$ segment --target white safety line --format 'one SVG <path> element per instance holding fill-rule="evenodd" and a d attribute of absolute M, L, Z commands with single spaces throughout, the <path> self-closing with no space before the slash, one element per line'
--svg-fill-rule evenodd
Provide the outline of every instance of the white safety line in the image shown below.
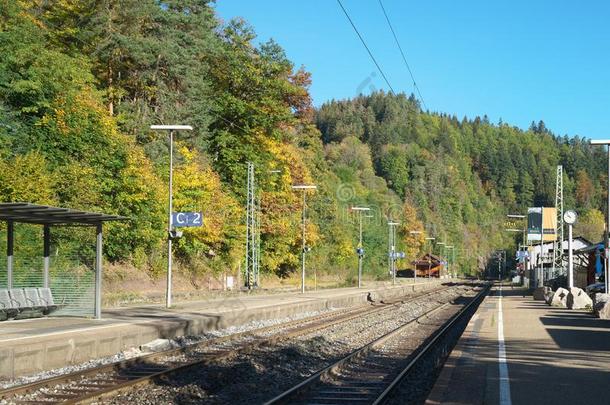
<path fill-rule="evenodd" d="M 499 401 L 500 405 L 511 405 L 512 403 L 511 399 L 510 386 L 506 356 L 503 322 L 502 299 L 502 286 L 500 286 L 499 291 L 498 320 L 498 353 L 499 375 L 499 394 L 500 396 Z"/>

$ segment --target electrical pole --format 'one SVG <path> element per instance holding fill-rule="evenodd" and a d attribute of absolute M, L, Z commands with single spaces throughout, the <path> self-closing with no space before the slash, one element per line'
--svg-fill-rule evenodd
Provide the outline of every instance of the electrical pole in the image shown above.
<path fill-rule="evenodd" d="M 256 222 L 257 212 L 256 207 L 255 188 L 254 165 L 252 162 L 247 162 L 247 190 L 246 213 L 246 242 L 245 285 L 248 289 L 252 289 L 255 285 L 256 260 L 257 252 L 256 239 L 257 241 L 256 230 Z"/>
<path fill-rule="evenodd" d="M 557 239 L 554 245 L 553 254 L 553 273 L 552 277 L 555 277 L 560 274 L 564 274 L 563 257 L 563 243 L 564 239 L 563 224 L 563 169 L 562 165 L 558 165 L 556 175 L 556 197 L 555 201 L 556 213 L 556 223 L 555 232 Z"/>

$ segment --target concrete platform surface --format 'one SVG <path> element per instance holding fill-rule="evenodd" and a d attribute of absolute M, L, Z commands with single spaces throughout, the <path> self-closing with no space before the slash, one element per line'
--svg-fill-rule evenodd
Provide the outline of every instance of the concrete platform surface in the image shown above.
<path fill-rule="evenodd" d="M 598 319 L 586 312 L 552 307 L 525 294 L 525 290 L 495 287 L 492 293 L 486 298 L 470 321 L 463 335 L 447 361 L 426 403 L 430 405 L 437 404 L 604 404 L 610 403 L 610 321 Z"/>
<path fill-rule="evenodd" d="M 141 345 L 155 339 L 200 334 L 207 331 L 245 324 L 252 321 L 286 317 L 301 313 L 366 304 L 369 292 L 377 299 L 397 297 L 416 291 L 432 288 L 447 280 L 433 280 L 399 284 L 395 286 L 380 283 L 373 287 L 332 289 L 308 292 L 303 294 L 293 292 L 267 295 L 242 295 L 185 303 L 177 303 L 170 311 L 158 305 L 111 309 L 103 311 L 103 320 L 63 317 L 34 319 L 0 322 L 0 378 L 10 378 L 79 363 L 92 359 L 115 354 L 123 350 Z"/>

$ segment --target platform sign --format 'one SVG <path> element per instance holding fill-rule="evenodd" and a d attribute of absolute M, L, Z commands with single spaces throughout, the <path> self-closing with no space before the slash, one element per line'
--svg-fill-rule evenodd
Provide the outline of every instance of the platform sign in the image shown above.
<path fill-rule="evenodd" d="M 556 208 L 552 207 L 534 207 L 532 208 L 528 208 L 528 213 L 527 236 L 528 242 L 545 240 L 543 241 L 555 241 L 557 237 L 556 235 L 557 219 Z"/>
<path fill-rule="evenodd" d="M 173 227 L 198 227 L 203 225 L 203 216 L 201 212 L 173 212 L 172 215 L 172 223 Z"/>
<path fill-rule="evenodd" d="M 516 256 L 516 260 L 522 262 L 527 258 L 529 258 L 529 252 L 522 250 L 518 250 Z"/>

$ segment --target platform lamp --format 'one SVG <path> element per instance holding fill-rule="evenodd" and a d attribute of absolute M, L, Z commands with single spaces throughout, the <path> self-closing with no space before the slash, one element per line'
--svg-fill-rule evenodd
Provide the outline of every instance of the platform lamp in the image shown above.
<path fill-rule="evenodd" d="M 358 288 L 361 288 L 362 282 L 362 265 L 364 254 L 362 232 L 362 212 L 371 211 L 369 207 L 352 206 L 350 209 L 352 211 L 358 212 L 359 222 L 359 243 L 356 251 L 358 255 Z"/>
<path fill-rule="evenodd" d="M 399 223 L 401 222 L 393 221 L 390 219 L 387 223 L 389 227 L 389 254 L 390 272 L 392 276 L 392 282 L 394 286 L 396 283 L 396 267 L 395 263 L 396 257 L 396 244 L 395 227 L 401 224 Z"/>
<path fill-rule="evenodd" d="M 425 239 L 428 241 L 430 241 L 429 248 L 428 268 L 428 271 L 427 278 L 430 279 L 431 268 L 432 258 L 432 246 L 436 238 L 434 237 L 426 237 Z"/>
<path fill-rule="evenodd" d="M 410 233 L 408 234 L 413 235 L 421 234 L 424 232 L 416 230 L 412 230 L 408 232 Z M 417 264 L 415 265 L 414 276 L 414 280 L 418 279 L 417 278 Z"/>
<path fill-rule="evenodd" d="M 181 232 L 176 231 L 173 227 L 172 220 L 172 208 L 173 167 L 173 137 L 174 131 L 178 131 L 185 130 L 192 131 L 193 127 L 189 125 L 151 125 L 149 129 L 154 130 L 169 131 L 169 156 L 170 160 L 169 167 L 169 189 L 168 198 L 169 202 L 168 223 L 168 263 L 166 293 L 166 307 L 171 309 L 172 301 L 172 239 L 181 237 Z"/>
<path fill-rule="evenodd" d="M 445 245 L 445 249 L 450 249 L 452 253 L 452 254 L 451 264 L 452 278 L 456 278 L 457 274 L 454 269 L 455 261 L 455 249 L 453 245 Z M 454 272 L 456 273 L 453 273 Z"/>
<path fill-rule="evenodd" d="M 314 185 L 306 185 L 303 184 L 299 185 L 293 185 L 292 188 L 294 190 L 302 190 L 302 272 L 301 277 L 301 293 L 305 293 L 305 257 L 310 248 L 306 246 L 305 232 L 306 218 L 306 191 L 311 190 L 316 190 L 318 186 Z"/>
<path fill-rule="evenodd" d="M 445 254 L 444 248 L 446 244 L 445 242 L 437 242 L 436 245 L 439 246 L 439 253 L 438 253 L 443 259 L 444 257 L 444 252 Z M 440 269 L 439 271 L 439 279 L 440 277 Z"/>
<path fill-rule="evenodd" d="M 604 278 L 605 292 L 607 295 L 610 290 L 610 282 L 609 278 L 610 274 L 610 180 L 609 182 L 609 189 L 607 195 L 607 223 L 606 230 L 605 247 L 606 245 L 605 254 L 606 262 Z M 590 140 L 591 145 L 604 145 L 608 147 L 608 178 L 610 179 L 610 140 Z"/>

